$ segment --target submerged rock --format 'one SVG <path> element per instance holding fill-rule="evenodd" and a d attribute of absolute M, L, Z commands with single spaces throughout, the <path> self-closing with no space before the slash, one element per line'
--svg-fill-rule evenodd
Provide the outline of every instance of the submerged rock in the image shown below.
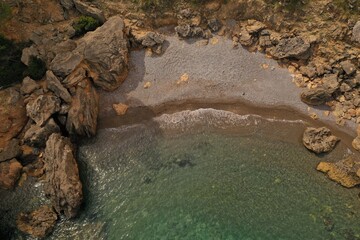
<path fill-rule="evenodd" d="M 318 163 L 317 170 L 328 174 L 326 175 L 332 180 L 339 183 L 343 186 L 349 188 L 353 187 L 359 184 L 360 184 L 359 170 L 360 168 L 360 162 L 355 161 L 351 158 L 353 157 L 349 157 L 336 163 L 322 162 Z"/>
<path fill-rule="evenodd" d="M 5 189 L 13 189 L 16 183 L 20 176 L 22 168 L 22 166 L 16 159 L 12 159 L 12 160 L 0 163 L 0 188 Z"/>
<path fill-rule="evenodd" d="M 34 120 L 37 125 L 42 126 L 43 126 L 50 117 L 53 114 L 59 111 L 60 109 L 60 99 L 55 96 L 51 94 L 45 94 L 47 95 L 42 95 L 38 96 L 35 100 L 31 101 L 26 105 L 27 115 L 33 120 Z"/>
<path fill-rule="evenodd" d="M 82 186 L 79 176 L 78 166 L 75 159 L 73 147 L 69 139 L 61 136 L 60 134 L 54 133 L 49 138 L 47 142 L 44 157 L 46 176 L 46 193 L 50 198 L 55 210 L 59 214 L 64 214 L 66 217 L 71 218 L 76 216 L 83 199 Z"/>
<path fill-rule="evenodd" d="M 307 59 L 309 58 L 311 54 L 310 49 L 311 51 L 311 45 L 303 39 L 300 37 L 292 37 L 294 38 L 289 38 L 281 39 L 278 45 L 272 49 L 271 54 L 276 58 L 281 59 L 288 58 L 303 59 Z"/>
<path fill-rule="evenodd" d="M 50 206 L 45 205 L 32 212 L 28 213 L 20 213 L 17 219 L 16 223 L 19 230 L 32 236 L 39 238 L 43 238 L 51 232 L 57 220 L 57 215 L 54 211 Z"/>
<path fill-rule="evenodd" d="M 328 152 L 334 149 L 336 145 L 336 144 L 340 139 L 330 133 L 332 132 L 327 128 L 326 127 L 316 128 L 308 127 L 305 131 L 303 135 L 303 143 L 306 148 L 316 153 L 323 153 Z"/>

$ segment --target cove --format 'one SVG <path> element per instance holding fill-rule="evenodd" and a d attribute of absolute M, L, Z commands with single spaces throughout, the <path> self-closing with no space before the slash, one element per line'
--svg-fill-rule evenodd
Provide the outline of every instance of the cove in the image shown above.
<path fill-rule="evenodd" d="M 306 124 L 304 121 L 266 119 L 255 115 L 239 115 L 225 111 L 209 109 L 200 109 L 169 114 L 165 114 L 145 123 L 114 128 L 101 129 L 95 138 L 82 141 L 79 148 L 79 159 L 85 187 L 87 201 L 79 220 L 61 222 L 49 239 L 238 239 L 358 239 L 360 231 L 356 215 L 360 210 L 360 205 L 356 190 L 343 188 L 315 170 L 318 161 L 333 161 L 349 154 L 347 146 L 340 143 L 331 154 L 318 157 L 305 149 L 300 143 L 301 135 Z"/>

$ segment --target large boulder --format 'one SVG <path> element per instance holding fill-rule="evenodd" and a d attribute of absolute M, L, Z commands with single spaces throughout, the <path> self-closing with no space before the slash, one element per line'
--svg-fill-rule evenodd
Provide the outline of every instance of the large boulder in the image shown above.
<path fill-rule="evenodd" d="M 111 91 L 120 86 L 127 76 L 128 72 L 128 54 L 127 41 L 124 32 L 124 21 L 118 16 L 114 16 L 94 31 L 88 33 L 81 39 L 79 41 L 76 49 L 71 52 L 63 53 L 55 57 L 50 66 L 54 73 L 63 77 L 69 75 L 74 69 L 78 67 L 81 62 L 82 67 L 86 67 L 89 75 L 93 80 L 94 84 L 106 90 Z"/>
<path fill-rule="evenodd" d="M 360 21 L 357 21 L 357 22 L 353 28 L 352 33 L 352 40 L 357 42 L 360 43 Z"/>
<path fill-rule="evenodd" d="M 55 210 L 58 214 L 65 214 L 66 217 L 70 218 L 75 217 L 79 209 L 83 199 L 82 186 L 79 176 L 78 166 L 75 158 L 73 146 L 68 138 L 64 137 L 57 133 L 53 133 L 48 139 L 45 150 L 44 157 L 46 176 L 46 193 L 50 198 Z"/>
<path fill-rule="evenodd" d="M 16 159 L 12 159 L 12 160 L 0 163 L 0 188 L 5 189 L 13 189 L 16 183 L 20 176 L 22 168 L 22 166 Z"/>
<path fill-rule="evenodd" d="M 317 167 L 317 170 L 328 174 L 326 175 L 332 180 L 341 184 L 342 186 L 350 188 L 360 184 L 360 171 L 359 173 L 360 166 L 360 162 L 356 161 L 353 160 L 351 156 L 345 159 L 335 163 L 324 162 L 320 162 Z"/>
<path fill-rule="evenodd" d="M 0 162 L 6 161 L 16 157 L 21 154 L 21 152 L 19 144 L 19 140 L 14 138 L 7 142 L 7 144 L 2 148 L 0 148 Z"/>
<path fill-rule="evenodd" d="M 330 130 L 329 129 L 325 127 L 317 128 L 308 127 L 305 131 L 303 135 L 303 143 L 306 148 L 316 153 L 323 153 L 328 152 L 334 149 L 336 145 L 339 140 L 336 136 L 332 135 Z"/>
<path fill-rule="evenodd" d="M 285 38 L 280 40 L 279 44 L 275 47 L 269 52 L 273 55 L 272 56 L 278 59 L 292 58 L 297 59 L 307 59 L 310 57 L 311 53 L 311 47 L 310 43 L 306 42 L 303 38 L 299 37 L 294 37 L 292 38 Z"/>
<path fill-rule="evenodd" d="M 39 238 L 43 238 L 48 235 L 52 231 L 55 224 L 58 218 L 52 207 L 45 205 L 32 212 L 26 213 L 20 213 L 17 219 L 16 223 L 19 230 L 34 237 Z"/>
<path fill-rule="evenodd" d="M 64 100 L 65 102 L 70 103 L 72 99 L 70 94 L 66 88 L 62 85 L 58 78 L 54 75 L 52 71 L 47 71 L 46 74 L 46 80 L 48 89 L 49 89 L 58 97 Z"/>
<path fill-rule="evenodd" d="M 26 143 L 30 146 L 40 148 L 45 147 L 48 137 L 53 133 L 61 132 L 59 127 L 51 117 L 45 124 L 43 127 L 41 127 L 35 124 L 31 125 L 31 127 L 26 131 L 23 139 L 25 144 Z"/>
<path fill-rule="evenodd" d="M 75 87 L 75 93 L 73 97 L 72 102 L 68 114 L 66 126 L 67 130 L 72 134 L 76 134 L 84 136 L 91 136 L 96 134 L 97 124 L 98 111 L 99 99 L 98 95 L 95 89 L 92 85 L 90 79 L 86 77 L 87 74 L 85 69 L 81 68 L 77 68 L 66 80 L 66 83 L 70 86 Z"/>
<path fill-rule="evenodd" d="M 29 102 L 26 106 L 27 114 L 37 125 L 42 126 L 46 123 L 46 122 L 51 116 L 53 114 L 59 111 L 60 111 L 60 103 L 61 103 L 60 99 L 55 96 L 51 94 L 47 94 L 45 95 L 41 95 L 34 99 L 34 100 Z"/>

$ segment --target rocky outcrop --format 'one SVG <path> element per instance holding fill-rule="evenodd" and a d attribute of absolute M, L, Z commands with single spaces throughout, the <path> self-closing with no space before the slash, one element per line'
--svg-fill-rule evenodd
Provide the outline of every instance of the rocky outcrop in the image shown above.
<path fill-rule="evenodd" d="M 5 189 L 13 189 L 16 183 L 20 176 L 22 168 L 22 166 L 16 159 L 12 159 L 12 160 L 0 163 L 0 188 Z"/>
<path fill-rule="evenodd" d="M 55 96 L 51 94 L 45 94 L 47 95 L 42 95 L 38 96 L 35 100 L 29 102 L 26 106 L 27 114 L 37 125 L 42 126 L 43 126 L 46 122 L 51 116 L 53 114 L 59 111 L 60 111 L 60 99 Z"/>
<path fill-rule="evenodd" d="M 274 47 L 271 52 L 272 56 L 278 59 L 292 58 L 297 59 L 307 59 L 310 57 L 311 53 L 311 45 L 302 38 L 300 37 L 295 37 L 291 38 L 285 38 L 280 40 L 279 44 Z"/>
<path fill-rule="evenodd" d="M 3 148 L 0 148 L 0 162 L 6 161 L 16 157 L 21 153 L 19 145 L 19 140 L 14 138 L 15 139 L 11 139 Z"/>
<path fill-rule="evenodd" d="M 339 183 L 343 186 L 349 188 L 353 187 L 359 184 L 360 184 L 360 170 L 359 172 L 360 166 L 360 162 L 354 161 L 352 157 L 349 157 L 336 163 L 322 162 L 318 163 L 317 170 L 328 174 L 326 175 L 332 180 Z"/>
<path fill-rule="evenodd" d="M 46 74 L 46 78 L 47 88 L 52 91 L 55 95 L 63 100 L 68 103 L 71 103 L 72 98 L 71 97 L 70 93 L 68 91 L 61 83 L 58 78 L 54 75 L 52 71 L 47 71 Z"/>
<path fill-rule="evenodd" d="M 75 159 L 73 147 L 69 139 L 61 136 L 60 134 L 54 133 L 49 138 L 46 145 L 44 156 L 46 175 L 46 193 L 50 198 L 55 210 L 59 214 L 63 214 L 69 218 L 75 217 L 79 209 L 83 199 L 82 186 L 79 176 L 78 166 Z"/>
<path fill-rule="evenodd" d="M 40 148 L 45 147 L 46 143 L 47 140 L 52 133 L 56 133 L 60 132 L 60 128 L 59 127 L 51 117 L 45 124 L 43 127 L 41 127 L 35 124 L 33 125 L 26 131 L 23 139 L 24 143 L 28 144 L 30 146 Z"/>
<path fill-rule="evenodd" d="M 306 148 L 316 153 L 323 153 L 328 152 L 334 149 L 336 145 L 339 140 L 336 136 L 332 135 L 330 130 L 329 129 L 325 127 L 317 128 L 307 127 L 303 135 L 303 143 Z"/>
<path fill-rule="evenodd" d="M 360 43 L 360 21 L 357 21 L 357 22 L 353 28 L 352 33 L 352 40 L 357 42 Z"/>
<path fill-rule="evenodd" d="M 72 101 L 68 114 L 67 120 L 66 127 L 69 133 L 76 134 L 84 136 L 90 136 L 95 135 L 97 126 L 98 109 L 99 99 L 98 95 L 95 89 L 92 85 L 90 80 L 86 76 L 86 70 L 80 68 L 75 71 L 66 79 L 67 83 L 71 84 L 72 83 L 76 90 L 74 95 Z"/>
<path fill-rule="evenodd" d="M 81 39 L 79 41 L 76 49 L 71 52 L 58 54 L 54 59 L 50 65 L 50 69 L 52 69 L 55 74 L 64 77 L 70 74 L 81 63 L 83 67 L 86 67 L 89 75 L 93 80 L 94 84 L 108 91 L 114 90 L 121 85 L 127 76 L 128 70 L 128 56 L 127 41 L 124 32 L 124 21 L 118 16 L 114 16 L 108 20 L 105 24 L 94 31 L 87 34 Z"/>
<path fill-rule="evenodd" d="M 50 206 L 45 205 L 32 212 L 28 213 L 20 213 L 18 217 L 16 222 L 18 229 L 25 233 L 38 238 L 43 238 L 49 234 L 52 230 L 57 220 L 57 215 L 54 211 Z"/>

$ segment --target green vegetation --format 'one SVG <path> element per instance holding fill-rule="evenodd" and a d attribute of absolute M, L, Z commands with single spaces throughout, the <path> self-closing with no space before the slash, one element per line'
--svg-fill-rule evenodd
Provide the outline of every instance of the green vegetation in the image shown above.
<path fill-rule="evenodd" d="M 11 7 L 7 4 L 3 2 L 0 2 L 0 22 L 4 21 L 5 20 L 10 17 L 11 13 Z"/>
<path fill-rule="evenodd" d="M 30 58 L 28 67 L 24 73 L 24 76 L 28 76 L 35 80 L 40 80 L 45 74 L 47 69 L 45 63 L 40 59 L 36 57 L 32 56 Z"/>
<path fill-rule="evenodd" d="M 92 17 L 88 16 L 81 16 L 74 22 L 73 26 L 76 32 L 76 36 L 80 36 L 85 34 L 86 32 L 95 30 L 95 29 L 101 25 L 100 22 Z"/>
<path fill-rule="evenodd" d="M 12 41 L 5 38 L 4 36 L 0 35 L 0 88 L 10 86 L 14 84 L 22 81 L 25 76 L 30 76 L 32 79 L 39 80 L 43 77 L 46 71 L 46 67 L 45 63 L 41 60 L 35 57 L 31 57 L 29 63 L 28 67 L 21 62 L 22 50 L 29 44 L 25 43 L 16 43 Z"/>
<path fill-rule="evenodd" d="M 334 2 L 335 6 L 342 10 L 346 13 L 351 14 L 360 14 L 360 1 L 358 0 L 334 0 Z"/>

